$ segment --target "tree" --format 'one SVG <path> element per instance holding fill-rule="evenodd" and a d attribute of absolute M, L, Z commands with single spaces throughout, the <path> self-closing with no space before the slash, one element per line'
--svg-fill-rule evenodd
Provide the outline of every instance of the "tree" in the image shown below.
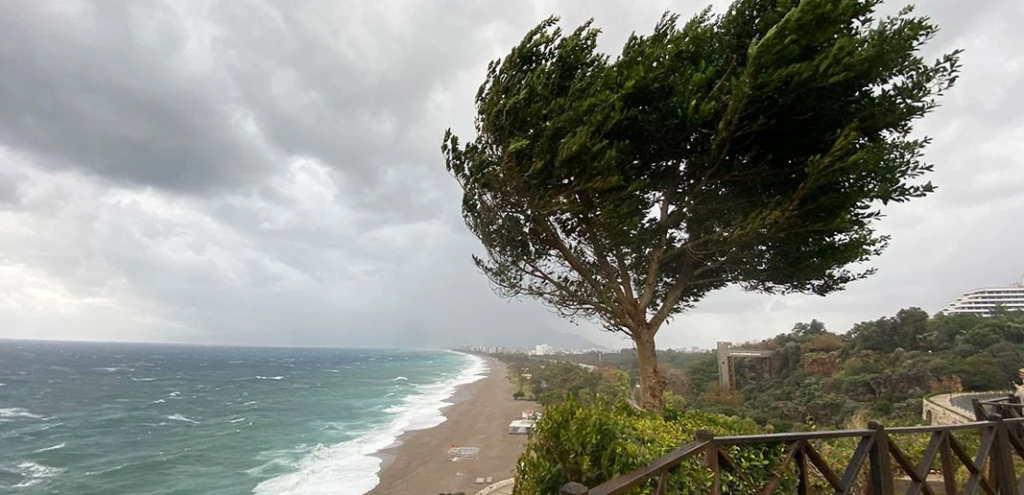
<path fill-rule="evenodd" d="M 588 22 L 566 36 L 551 17 L 532 30 L 503 60 L 492 62 L 476 98 L 476 138 L 464 144 L 448 129 L 442 146 L 447 168 L 463 189 L 463 216 L 470 230 L 482 241 L 487 256 L 473 258 L 501 296 L 535 296 L 565 316 L 589 318 L 631 337 L 637 350 L 642 406 L 660 409 L 664 382 L 656 363 L 655 336 L 667 319 L 692 306 L 710 291 L 732 284 L 765 293 L 807 292 L 825 295 L 871 273 L 871 268 L 847 268 L 880 253 L 889 239 L 873 229 L 882 205 L 923 196 L 934 189 L 920 178 L 932 168 L 920 158 L 927 140 L 910 137 L 911 124 L 936 106 L 936 97 L 952 84 L 959 67 L 957 51 L 927 64 L 917 52 L 938 30 L 926 17 L 914 17 L 909 7 L 894 17 L 878 20 L 873 17 L 878 0 L 738 0 L 721 16 L 705 11 L 680 26 L 677 16 L 666 14 L 649 36 L 632 35 L 615 60 L 597 51 L 598 30 Z"/>

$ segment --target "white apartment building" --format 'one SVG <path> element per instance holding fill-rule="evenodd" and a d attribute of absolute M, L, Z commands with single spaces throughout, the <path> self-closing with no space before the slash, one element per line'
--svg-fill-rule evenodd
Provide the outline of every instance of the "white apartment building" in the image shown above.
<path fill-rule="evenodd" d="M 540 356 L 543 355 L 550 355 L 555 353 L 555 349 L 551 346 L 546 344 L 540 344 L 535 346 L 535 348 L 532 354 Z"/>
<path fill-rule="evenodd" d="M 945 314 L 972 314 L 989 315 L 999 307 L 1008 310 L 1024 311 L 1024 276 L 1019 282 L 1011 286 L 984 288 L 973 290 L 965 293 L 953 301 L 941 311 Z"/>

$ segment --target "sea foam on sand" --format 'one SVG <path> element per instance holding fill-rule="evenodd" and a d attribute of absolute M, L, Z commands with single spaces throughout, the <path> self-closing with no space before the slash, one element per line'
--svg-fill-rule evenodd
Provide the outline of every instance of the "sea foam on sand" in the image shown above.
<path fill-rule="evenodd" d="M 361 495 L 373 489 L 379 482 L 378 474 L 383 459 L 374 454 L 394 444 L 398 437 L 405 432 L 430 428 L 443 423 L 446 419 L 440 409 L 452 404 L 446 400 L 451 398 L 458 386 L 474 382 L 483 378 L 488 368 L 483 358 L 458 352 L 466 357 L 471 363 L 455 378 L 433 384 L 417 386 L 419 393 L 406 397 L 401 405 L 386 411 L 395 415 L 389 423 L 377 428 L 358 438 L 330 446 L 318 445 L 295 466 L 296 470 L 261 482 L 252 492 L 258 495 L 318 495 L 322 494 L 345 495 Z"/>

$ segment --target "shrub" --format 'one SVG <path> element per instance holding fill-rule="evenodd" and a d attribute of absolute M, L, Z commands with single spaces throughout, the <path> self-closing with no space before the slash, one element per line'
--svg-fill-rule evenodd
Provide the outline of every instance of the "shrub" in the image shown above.
<path fill-rule="evenodd" d="M 537 424 L 517 464 L 515 490 L 516 495 L 544 495 L 557 493 L 563 484 L 574 481 L 593 487 L 621 474 L 646 464 L 658 457 L 693 440 L 697 431 L 707 429 L 718 435 L 756 434 L 764 432 L 754 421 L 706 413 L 681 413 L 669 411 L 663 416 L 635 410 L 622 401 L 614 407 L 600 401 L 592 406 L 585 406 L 571 398 L 564 402 L 546 409 L 543 417 Z M 765 483 L 781 458 L 781 447 L 748 447 L 730 452 L 747 475 L 760 484 Z M 682 494 L 705 493 L 710 484 L 710 472 L 696 458 L 674 470 L 669 486 L 669 492 Z M 723 471 L 723 493 L 750 493 L 749 488 Z M 654 493 L 655 486 L 653 481 L 630 492 L 635 495 Z"/>

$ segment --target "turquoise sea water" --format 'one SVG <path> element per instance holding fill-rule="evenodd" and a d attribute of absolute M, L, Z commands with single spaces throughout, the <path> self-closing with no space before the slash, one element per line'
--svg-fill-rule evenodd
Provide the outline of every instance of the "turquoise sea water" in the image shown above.
<path fill-rule="evenodd" d="M 0 493 L 31 494 L 362 494 L 376 486 L 380 460 L 373 454 L 392 444 L 401 432 L 434 426 L 445 420 L 440 412 L 457 385 L 477 379 L 485 369 L 480 358 L 447 352 L 328 349 L 209 347 L 157 345 L 0 341 Z"/>

